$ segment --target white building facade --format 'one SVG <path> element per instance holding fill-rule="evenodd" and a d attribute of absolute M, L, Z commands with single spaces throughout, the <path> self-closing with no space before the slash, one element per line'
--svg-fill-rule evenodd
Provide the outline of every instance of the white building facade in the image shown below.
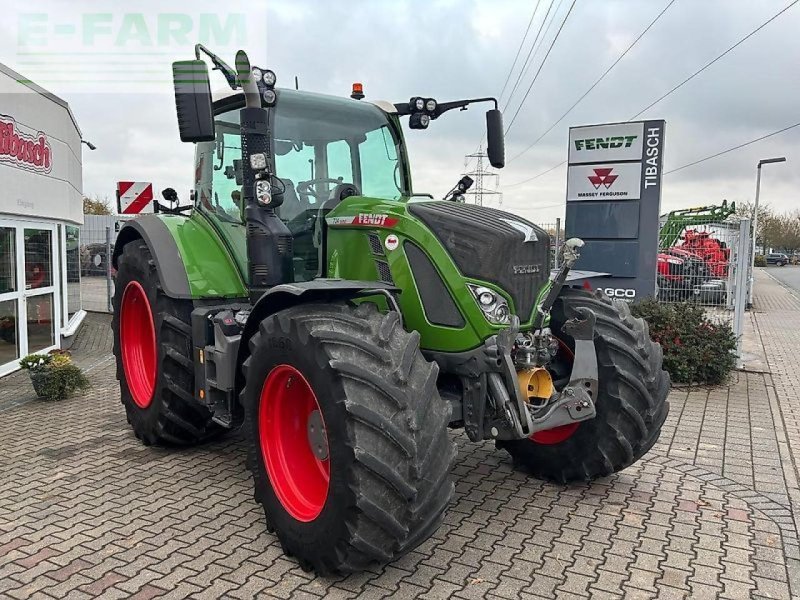
<path fill-rule="evenodd" d="M 81 309 L 80 284 L 80 227 L 83 221 L 82 186 L 81 132 L 67 103 L 0 63 L 0 377 L 18 368 L 18 360 L 25 355 L 68 346 L 85 314 Z"/>

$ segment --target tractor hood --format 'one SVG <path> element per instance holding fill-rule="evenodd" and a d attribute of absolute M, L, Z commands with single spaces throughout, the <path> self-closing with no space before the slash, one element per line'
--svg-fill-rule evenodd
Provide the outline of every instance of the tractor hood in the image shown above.
<path fill-rule="evenodd" d="M 530 317 L 538 294 L 550 274 L 550 237 L 545 230 L 516 215 L 499 210 L 481 206 L 447 201 L 409 203 L 408 211 L 422 222 L 436 235 L 464 276 L 494 284 L 510 295 L 520 320 L 525 323 Z"/>

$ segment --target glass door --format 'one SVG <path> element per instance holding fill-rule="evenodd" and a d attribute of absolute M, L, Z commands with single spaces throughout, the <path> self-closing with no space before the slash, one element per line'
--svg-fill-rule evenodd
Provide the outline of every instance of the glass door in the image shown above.
<path fill-rule="evenodd" d="M 27 353 L 43 352 L 58 347 L 57 334 L 60 330 L 58 322 L 59 312 L 57 308 L 57 288 L 55 240 L 55 227 L 38 225 L 34 227 L 21 227 L 24 243 L 24 266 L 25 286 L 24 295 L 27 332 Z"/>
<path fill-rule="evenodd" d="M 56 255 L 56 230 L 55 225 L 7 220 L 0 222 L 0 376 L 16 369 L 19 358 L 30 353 L 46 352 L 59 346 L 60 316 L 60 299 Z"/>
<path fill-rule="evenodd" d="M 17 251 L 16 228 L 0 225 L 0 376 L 14 369 L 20 357 L 20 343 L 19 302 L 20 292 L 18 283 L 17 264 Z"/>

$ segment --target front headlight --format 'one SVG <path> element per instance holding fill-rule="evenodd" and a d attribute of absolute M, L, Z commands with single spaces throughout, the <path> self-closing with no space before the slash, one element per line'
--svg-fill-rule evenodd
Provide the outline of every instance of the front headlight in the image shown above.
<path fill-rule="evenodd" d="M 478 306 L 481 310 L 488 321 L 494 324 L 505 324 L 509 323 L 510 317 L 510 309 L 505 299 L 496 292 L 486 287 L 472 284 L 467 284 L 468 288 L 475 299 Z"/>

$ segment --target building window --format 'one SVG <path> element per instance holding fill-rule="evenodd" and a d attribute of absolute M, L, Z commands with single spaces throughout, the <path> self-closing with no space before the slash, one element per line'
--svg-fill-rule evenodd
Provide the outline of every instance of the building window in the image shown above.
<path fill-rule="evenodd" d="M 49 287 L 53 285 L 52 260 L 52 232 L 44 229 L 24 229 L 25 270 L 25 286 L 27 290 Z"/>
<path fill-rule="evenodd" d="M 0 301 L 0 365 L 13 361 L 19 358 L 19 336 L 16 310 L 17 300 L 7 300 L 5 301 Z"/>
<path fill-rule="evenodd" d="M 26 298 L 27 321 L 28 353 L 39 352 L 55 345 L 54 328 L 53 294 L 49 293 Z"/>
<path fill-rule="evenodd" d="M 0 294 L 8 293 L 17 291 L 16 270 L 16 229 L 3 226 L 0 230 Z"/>

